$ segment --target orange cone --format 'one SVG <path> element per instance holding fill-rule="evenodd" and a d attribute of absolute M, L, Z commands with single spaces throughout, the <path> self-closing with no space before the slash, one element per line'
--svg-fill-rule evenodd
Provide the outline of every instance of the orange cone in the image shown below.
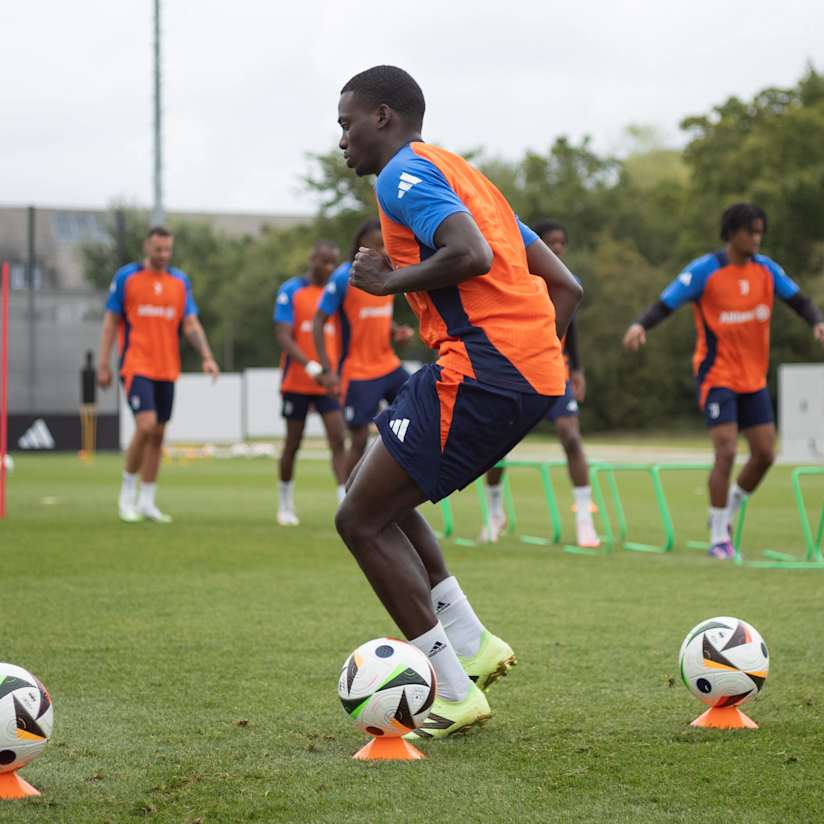
<path fill-rule="evenodd" d="M 701 728 L 732 729 L 758 729 L 758 725 L 736 707 L 726 707 L 722 708 L 712 707 L 692 722 L 690 726 Z"/>
<path fill-rule="evenodd" d="M 16 771 L 0 773 L 0 799 L 14 799 L 40 795 L 39 791 L 23 779 L 17 775 Z"/>
<path fill-rule="evenodd" d="M 354 754 L 353 758 L 359 760 L 417 760 L 425 758 L 424 754 L 414 746 L 399 736 L 381 737 L 376 737 Z"/>

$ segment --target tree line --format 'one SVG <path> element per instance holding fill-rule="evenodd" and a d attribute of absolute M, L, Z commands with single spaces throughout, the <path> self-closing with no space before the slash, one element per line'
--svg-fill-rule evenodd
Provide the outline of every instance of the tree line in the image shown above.
<path fill-rule="evenodd" d="M 651 128 L 628 127 L 629 147 L 620 157 L 597 152 L 588 138 L 576 142 L 562 136 L 544 151 L 529 151 L 516 160 L 489 157 L 478 148 L 462 152 L 497 184 L 526 224 L 551 216 L 567 226 L 570 242 L 567 264 L 585 285 L 585 299 L 578 313 L 579 338 L 589 389 L 582 422 L 586 430 L 668 428 L 698 424 L 690 362 L 694 334 L 691 313 L 684 309 L 651 333 L 648 345 L 636 356 L 622 351 L 620 341 L 625 328 L 690 260 L 722 246 L 718 234 L 721 211 L 733 201 L 750 200 L 764 207 L 770 220 L 764 247 L 820 306 L 824 299 L 824 76 L 810 66 L 794 88 L 766 88 L 747 101 L 733 96 L 706 114 L 687 117 L 680 125 L 688 140 L 682 151 L 666 147 Z M 278 355 L 272 331 L 272 306 L 281 282 L 304 271 L 311 244 L 318 236 L 335 240 L 347 257 L 355 229 L 364 219 L 376 216 L 372 180 L 357 178 L 346 168 L 337 149 L 310 157 L 302 185 L 320 199 L 318 214 L 306 224 L 286 229 L 267 229 L 257 237 L 229 238 L 204 223 L 172 222 L 176 236 L 175 263 L 191 275 L 205 328 L 224 370 L 275 364 Z M 138 259 L 149 216 L 144 212 L 127 208 L 121 244 L 115 242 L 115 219 L 109 227 L 113 241 L 84 247 L 87 276 L 93 284 L 105 288 L 122 260 Z M 776 365 L 785 362 L 821 361 L 821 352 L 805 323 L 779 304 L 774 313 L 770 385 L 774 397 Z M 396 316 L 408 322 L 413 320 L 404 300 L 397 300 Z M 405 356 L 427 359 L 431 356 L 421 345 L 407 349 Z"/>

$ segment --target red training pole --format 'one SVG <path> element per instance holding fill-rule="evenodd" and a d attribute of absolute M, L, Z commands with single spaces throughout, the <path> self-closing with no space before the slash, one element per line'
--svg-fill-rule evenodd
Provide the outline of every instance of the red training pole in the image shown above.
<path fill-rule="evenodd" d="M 6 514 L 6 471 L 7 437 L 8 376 L 8 337 L 9 315 L 9 262 L 3 262 L 0 276 L 2 280 L 2 299 L 0 303 L 2 307 L 2 353 L 0 357 L 0 519 L 5 518 Z"/>

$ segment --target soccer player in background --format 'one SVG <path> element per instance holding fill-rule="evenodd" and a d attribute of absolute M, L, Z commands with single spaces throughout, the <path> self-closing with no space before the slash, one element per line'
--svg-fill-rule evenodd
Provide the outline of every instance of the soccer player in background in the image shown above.
<path fill-rule="evenodd" d="M 343 499 L 346 476 L 345 432 L 339 404 L 336 396 L 337 382 L 334 376 L 319 363 L 312 332 L 312 323 L 318 303 L 331 273 L 338 263 L 339 253 L 337 244 L 319 239 L 313 246 L 307 274 L 287 280 L 279 289 L 275 303 L 274 322 L 276 338 L 281 350 L 281 371 L 282 414 L 286 421 L 287 430 L 279 465 L 279 505 L 276 522 L 283 526 L 295 526 L 299 524 L 294 498 L 294 464 L 303 436 L 307 414 L 312 407 L 321 416 L 332 456 L 332 469 L 337 483 L 338 500 Z M 337 354 L 339 347 L 337 324 L 333 321 L 324 325 L 327 350 Z"/>
<path fill-rule="evenodd" d="M 152 227 L 144 240 L 145 260 L 122 267 L 114 276 L 106 306 L 100 342 L 97 381 L 103 389 L 111 384 L 112 374 L 109 364 L 112 346 L 119 331 L 120 375 L 126 397 L 135 419 L 135 430 L 127 450 L 119 501 L 119 517 L 127 523 L 145 519 L 166 524 L 173 519 L 158 509 L 155 498 L 166 424 L 171 418 L 176 380 L 180 372 L 180 330 L 202 359 L 202 371 L 217 378 L 219 368 L 211 353 L 206 335 L 199 321 L 189 279 L 182 271 L 170 266 L 174 240 L 172 233 L 162 227 Z M 137 493 L 138 476 L 140 481 L 139 497 Z"/>
<path fill-rule="evenodd" d="M 737 203 L 723 211 L 720 234 L 725 248 L 692 261 L 661 294 L 660 299 L 646 310 L 625 332 L 624 347 L 635 352 L 646 342 L 646 332 L 687 302 L 692 302 L 696 329 L 696 343 L 693 362 L 699 404 L 708 427 L 714 451 L 714 464 L 709 477 L 710 521 L 710 556 L 721 559 L 734 557 L 735 552 L 730 539 L 731 527 L 742 504 L 755 490 L 774 461 L 775 431 L 773 412 L 766 385 L 769 356 L 770 324 L 775 294 L 783 300 L 811 325 L 815 338 L 824 345 L 824 315 L 774 261 L 758 252 L 767 229 L 767 216 L 761 208 L 751 203 Z M 750 455 L 730 490 L 730 481 L 735 458 L 739 430 L 748 442 Z"/>
<path fill-rule="evenodd" d="M 376 189 L 386 255 L 363 246 L 353 261 L 350 284 L 378 296 L 405 294 L 420 322 L 421 337 L 440 357 L 409 377 L 392 404 L 375 419 L 379 434 L 351 475 L 335 520 L 337 529 L 402 634 L 427 655 L 437 675 L 438 691 L 431 713 L 418 734 L 440 738 L 481 722 L 491 715 L 484 689 L 515 662 L 512 648 L 485 628 L 446 565 L 433 531 L 415 508 L 428 499 L 434 502 L 467 485 L 490 468 L 532 429 L 564 390 L 565 376 L 560 341 L 582 293 L 579 284 L 543 242 L 518 221 L 507 201 L 486 178 L 457 155 L 422 142 L 421 131 L 425 105 L 421 89 L 409 74 L 393 66 L 376 66 L 353 77 L 342 89 L 338 107 L 342 150 L 348 166 L 360 176 L 378 174 Z"/>
<path fill-rule="evenodd" d="M 592 496 L 589 478 L 589 468 L 583 446 L 578 418 L 579 410 L 578 404 L 584 401 L 586 390 L 585 376 L 579 352 L 576 321 L 573 315 L 562 343 L 566 367 L 566 383 L 565 392 L 549 410 L 546 419 L 553 423 L 566 456 L 569 475 L 573 485 L 576 519 L 576 537 L 578 545 L 584 547 L 598 547 L 600 543 L 592 518 Z M 495 542 L 506 525 L 506 516 L 503 503 L 503 468 L 492 468 L 486 475 L 486 490 L 489 509 L 489 524 L 482 527 L 480 538 L 484 542 Z M 533 226 L 533 230 L 560 260 L 565 256 L 568 245 L 567 229 L 555 220 L 547 219 Z"/>
<path fill-rule="evenodd" d="M 409 376 L 391 346 L 391 342 L 404 343 L 414 334 L 411 328 L 393 323 L 393 295 L 375 296 L 350 285 L 351 263 L 361 246 L 383 254 L 384 250 L 379 220 L 368 220 L 356 232 L 350 259 L 336 269 L 325 288 L 314 318 L 314 341 L 319 360 L 325 372 L 339 375 L 340 393 L 344 409 L 344 420 L 350 434 L 346 468 L 347 477 L 364 453 L 367 444 L 369 425 L 378 412 L 381 400 L 391 403 Z M 331 316 L 338 317 L 341 330 L 341 351 L 338 363 L 333 366 L 326 350 L 323 329 Z"/>

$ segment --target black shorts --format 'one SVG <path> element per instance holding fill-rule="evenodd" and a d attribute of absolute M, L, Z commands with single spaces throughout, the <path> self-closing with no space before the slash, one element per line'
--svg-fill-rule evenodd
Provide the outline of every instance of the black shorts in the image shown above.
<path fill-rule="evenodd" d="M 326 394 L 312 394 L 283 392 L 282 416 L 286 419 L 304 421 L 311 407 L 319 414 L 323 415 L 340 409 L 339 401 L 334 397 Z"/>
<path fill-rule="evenodd" d="M 435 502 L 466 486 L 493 466 L 523 439 L 547 413 L 557 398 L 496 387 L 462 375 L 452 370 L 429 364 L 411 376 L 400 390 L 394 402 L 376 417 L 375 421 L 385 447 L 429 499 Z"/>

